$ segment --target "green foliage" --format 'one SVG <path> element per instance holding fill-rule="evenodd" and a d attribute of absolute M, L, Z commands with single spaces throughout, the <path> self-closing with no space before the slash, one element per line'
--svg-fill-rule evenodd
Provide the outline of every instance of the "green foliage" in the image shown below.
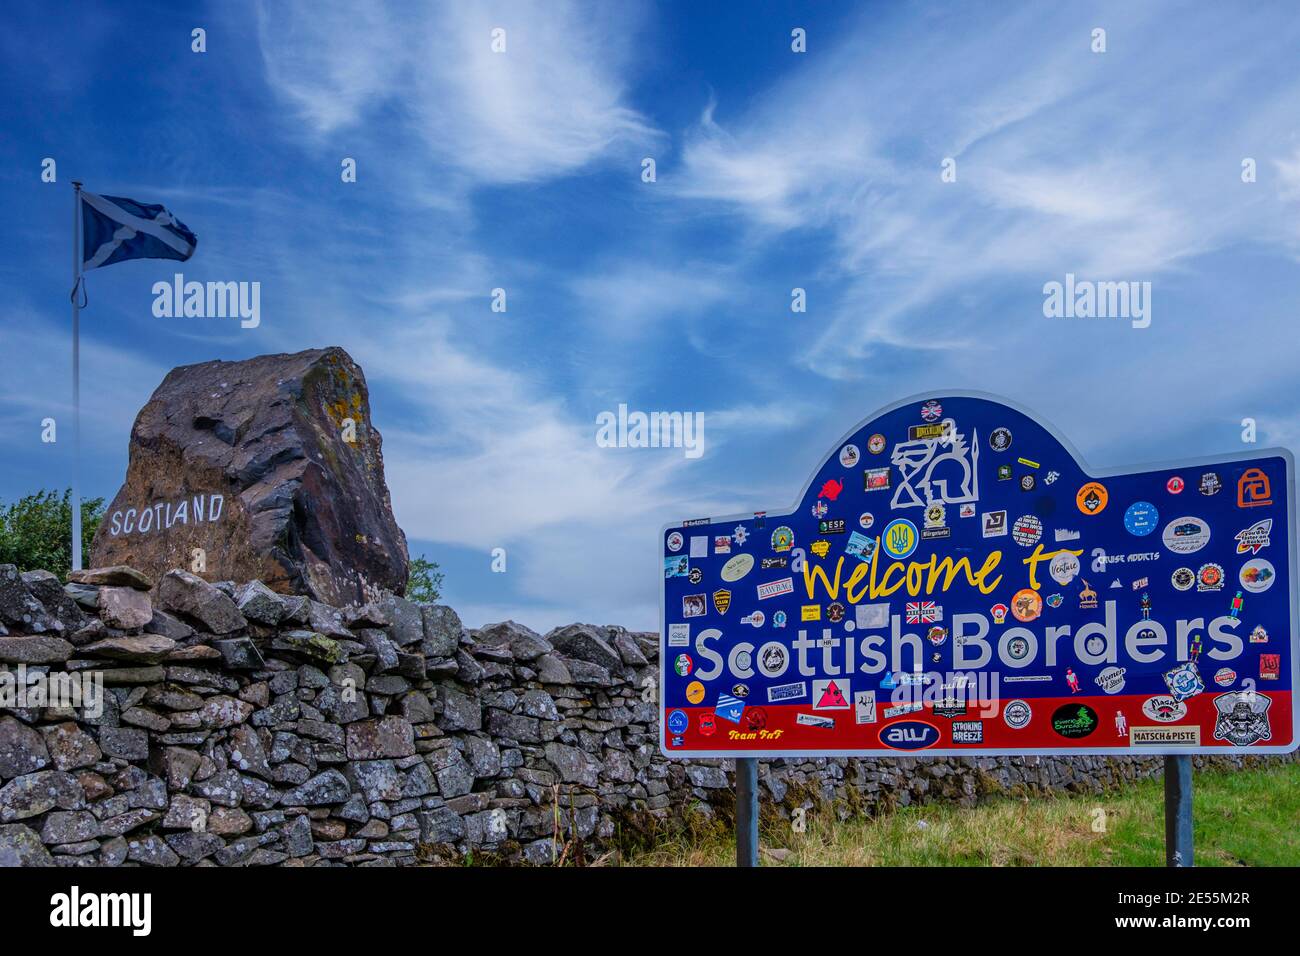
<path fill-rule="evenodd" d="M 63 578 L 71 567 L 71 489 L 65 489 L 60 497 L 57 491 L 45 490 L 26 496 L 7 506 L 0 502 L 0 564 L 15 564 L 20 571 L 43 569 L 53 572 Z M 90 498 L 81 500 L 83 557 L 88 555 L 91 541 L 104 515 L 104 498 Z"/>
<path fill-rule="evenodd" d="M 440 599 L 444 576 L 438 563 L 429 561 L 424 555 L 410 559 L 408 581 L 405 596 L 408 600 L 419 603 L 435 603 Z"/>

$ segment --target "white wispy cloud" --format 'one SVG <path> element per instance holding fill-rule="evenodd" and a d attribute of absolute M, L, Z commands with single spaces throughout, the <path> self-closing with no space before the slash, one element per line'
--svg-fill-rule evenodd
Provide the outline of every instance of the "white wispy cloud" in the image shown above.
<path fill-rule="evenodd" d="M 725 124 L 716 118 L 727 103 L 711 105 L 687 136 L 676 195 L 734 212 L 778 244 L 804 229 L 830 230 L 833 255 L 824 268 L 847 281 L 841 300 L 819 316 L 823 327 L 801 356 L 803 365 L 828 377 L 852 379 L 868 373 L 860 360 L 888 355 L 890 349 L 947 349 L 938 362 L 959 367 L 968 348 L 1022 349 L 1035 316 L 981 323 L 953 302 L 971 294 L 978 303 L 991 283 L 1022 282 L 1028 291 L 1067 271 L 1104 277 L 1173 280 L 1194 258 L 1235 243 L 1274 243 L 1294 237 L 1294 211 L 1276 200 L 1273 190 L 1252 192 L 1238 179 L 1242 155 L 1271 156 L 1284 199 L 1297 178 L 1289 119 L 1300 105 L 1300 80 L 1269 85 L 1266 95 L 1250 70 L 1206 69 L 1204 46 L 1174 42 L 1168 31 L 1169 8 L 1109 6 L 1082 17 L 1069 8 L 1016 10 L 986 7 L 936 18 L 922 13 L 864 20 L 821 45 Z M 1216 63 L 1282 58 L 1300 34 L 1293 23 L 1280 31 L 1273 20 L 1248 21 L 1220 9 L 1178 7 L 1180 36 L 1216 37 Z M 1089 48 L 1091 26 L 1107 26 L 1110 52 L 1095 55 Z M 956 159 L 957 182 L 941 182 L 940 163 L 946 156 Z"/>
<path fill-rule="evenodd" d="M 431 157 L 478 183 L 526 183 L 573 172 L 612 152 L 656 141 L 658 134 L 648 120 L 625 102 L 625 86 L 640 9 L 561 1 L 542 3 L 511 2 L 430 4 L 323 2 L 267 3 L 258 5 L 258 32 L 268 82 L 321 136 L 353 131 L 364 123 L 394 117 L 420 138 Z M 493 52 L 493 30 L 504 30 L 505 52 Z"/>
<path fill-rule="evenodd" d="M 627 259 L 610 263 L 608 268 L 576 275 L 568 282 L 579 309 L 602 334 L 616 338 L 628 338 L 659 330 L 666 325 L 691 320 L 733 294 L 738 277 L 719 267 L 708 264 L 690 264 L 673 268 Z"/>
<path fill-rule="evenodd" d="M 43 418 L 55 418 L 59 445 L 70 447 L 73 435 L 73 420 L 70 328 L 45 321 L 40 316 L 47 310 L 25 307 L 18 301 L 8 308 L 4 319 L 6 352 L 22 359 L 11 362 L 0 386 L 0 438 L 7 443 L 39 443 Z M 114 455 L 124 448 L 136 414 L 169 368 L 142 352 L 108 343 L 92 323 L 96 313 L 83 313 L 81 341 L 82 423 L 82 449 L 85 456 Z"/>
<path fill-rule="evenodd" d="M 382 201 L 394 207 L 383 237 L 385 283 L 358 302 L 355 263 L 324 279 L 314 270 L 291 281 L 292 287 L 318 306 L 313 331 L 324 340 L 344 343 L 366 371 L 375 400 L 390 404 L 375 414 L 385 438 L 386 469 L 397 518 L 410 537 L 480 550 L 508 548 L 512 592 L 523 605 L 477 600 L 460 607 L 471 625 L 509 615 L 538 627 L 576 618 L 612 620 L 632 612 L 646 625 L 652 612 L 640 574 L 629 573 L 629 554 L 653 560 L 674 474 L 691 464 L 678 452 L 598 448 L 595 420 L 543 374 L 533 374 L 514 349 L 498 355 L 493 329 L 466 330 L 470 315 L 488 315 L 485 296 L 504 274 L 529 276 L 534 264 L 504 261 L 472 239 L 473 203 L 439 210 L 422 222 L 399 205 L 401 190 L 389 187 Z M 258 31 L 269 84 L 308 124 L 310 137 L 377 142 L 380 130 L 400 142 L 398 174 L 422 153 L 454 180 L 450 188 L 534 183 L 625 160 L 634 178 L 640 156 L 663 136 L 624 99 L 640 14 L 636 8 L 561 2 L 373 6 L 360 18 L 349 4 L 262 5 Z M 721 296 L 723 285 L 704 276 L 685 289 L 654 269 L 639 273 L 614 260 L 607 268 L 574 273 L 569 290 L 581 309 L 607 314 L 606 329 L 628 334 L 666 308 L 683 309 Z M 490 49 L 494 28 L 505 30 L 506 53 Z M 513 313 L 494 317 L 496 327 L 511 335 Z M 358 336 L 358 312 L 365 315 L 364 334 Z M 431 183 L 421 197 L 438 193 Z"/>
<path fill-rule="evenodd" d="M 319 3 L 301 0 L 288 3 L 257 3 L 257 36 L 269 84 L 319 133 L 326 134 L 358 122 L 369 111 L 383 106 L 395 95 L 409 61 L 393 52 L 402 34 L 402 20 L 387 3 Z"/>

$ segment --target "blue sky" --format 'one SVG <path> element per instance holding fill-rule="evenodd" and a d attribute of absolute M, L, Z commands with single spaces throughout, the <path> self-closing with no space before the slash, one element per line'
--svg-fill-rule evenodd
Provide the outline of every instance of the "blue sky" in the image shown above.
<path fill-rule="evenodd" d="M 0 237 L 5 375 L 0 380 L 0 499 L 69 483 L 70 443 L 41 444 L 41 419 L 69 417 L 69 184 L 168 205 L 201 239 L 186 279 L 261 282 L 262 324 L 153 317 L 151 284 L 174 273 L 171 262 L 130 262 L 92 273 L 83 321 L 84 489 L 110 498 L 123 478 L 130 422 L 169 368 L 181 364 L 338 344 L 366 370 L 397 516 L 413 547 L 444 565 L 447 599 L 472 626 L 510 617 L 541 629 L 576 619 L 656 628 L 661 524 L 686 517 L 787 508 L 833 441 L 880 406 L 922 390 L 985 388 L 1038 410 L 1098 468 L 1241 449 L 1241 419 L 1257 419 L 1260 445 L 1300 445 L 1300 337 L 1295 333 L 1300 234 L 1300 22 L 1287 4 L 793 4 L 367 3 L 71 4 L 7 3 L 0 32 L 0 176 L 8 222 Z M 1152 283 L 1152 324 L 1043 317 L 1043 285 L 1066 277 Z M 618 407 L 705 413 L 705 452 L 597 447 L 595 416 Z M 508 573 L 490 572 L 492 548 L 507 548 Z M 57 159 L 58 183 L 41 183 L 42 158 Z M 358 182 L 340 182 L 342 158 L 357 159 Z M 192 28 L 207 30 L 207 53 L 190 52 Z M 807 312 L 790 312 L 793 287 L 807 289 Z M 494 287 L 507 290 L 508 313 L 490 311 Z M 790 51 L 793 28 L 807 30 L 807 53 Z M 492 28 L 506 29 L 506 53 L 490 51 Z M 656 159 L 657 182 L 642 182 L 642 158 Z M 1106 53 L 1091 51 L 1093 29 L 1106 29 Z M 1255 160 L 1257 181 L 1242 182 L 1242 159 Z M 944 158 L 956 160 L 956 182 L 941 181 Z"/>

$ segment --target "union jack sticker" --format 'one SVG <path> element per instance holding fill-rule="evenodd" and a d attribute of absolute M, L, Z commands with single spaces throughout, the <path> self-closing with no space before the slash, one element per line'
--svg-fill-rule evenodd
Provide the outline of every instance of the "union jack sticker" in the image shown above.
<path fill-rule="evenodd" d="M 942 608 L 936 605 L 935 601 L 923 601 L 919 602 L 906 602 L 905 609 L 906 622 L 910 624 L 932 623 L 942 620 Z"/>

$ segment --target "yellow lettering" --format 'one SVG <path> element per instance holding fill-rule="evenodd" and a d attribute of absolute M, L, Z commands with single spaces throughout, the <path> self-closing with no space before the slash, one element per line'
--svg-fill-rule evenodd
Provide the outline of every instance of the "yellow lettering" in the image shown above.
<path fill-rule="evenodd" d="M 1002 555 L 1001 550 L 994 550 L 986 559 L 977 575 L 978 587 L 981 593 L 987 595 L 996 589 L 1002 581 L 1002 575 L 998 575 L 991 583 L 986 583 L 987 575 L 999 565 Z"/>
<path fill-rule="evenodd" d="M 844 583 L 846 599 L 852 605 L 868 598 L 873 600 L 891 595 L 905 586 L 909 596 L 947 592 L 956 582 L 963 582 L 986 595 L 992 593 L 1002 582 L 1002 574 L 989 578 L 1001 563 L 1002 551 L 991 551 L 978 570 L 974 569 L 968 556 L 957 559 L 932 555 L 927 562 L 891 562 L 883 571 L 883 577 L 878 578 L 881 549 L 877 547 L 869 562 L 859 562 Z M 823 567 L 806 561 L 803 570 L 805 589 L 809 600 L 817 600 L 817 581 L 821 582 L 829 600 L 836 599 L 841 586 L 844 557 L 837 560 L 832 576 Z M 1037 551 L 1025 563 L 1048 560 L 1056 554 L 1042 555 Z"/>
<path fill-rule="evenodd" d="M 965 572 L 967 583 L 976 587 L 976 580 L 968 558 L 964 557 L 954 563 L 951 557 L 945 557 L 936 567 L 932 566 L 927 583 L 927 593 L 932 592 L 939 576 L 943 574 L 943 582 L 941 590 L 946 592 L 960 573 Z"/>
<path fill-rule="evenodd" d="M 873 598 L 880 596 L 887 596 L 893 593 L 903 586 L 904 582 L 903 577 L 905 575 L 904 566 L 898 562 L 893 562 L 885 572 L 881 585 L 879 589 L 873 588 L 871 593 Z M 900 575 L 900 580 L 891 586 L 890 582 L 891 576 L 896 572 Z"/>
<path fill-rule="evenodd" d="M 855 568 L 846 584 L 846 599 L 851 604 L 856 604 L 865 596 L 862 590 L 855 591 L 856 586 L 867 576 L 869 570 L 869 566 L 867 562 L 859 562 L 858 566 Z"/>
<path fill-rule="evenodd" d="M 834 584 L 832 585 L 824 569 L 819 566 L 813 566 L 810 561 L 804 561 L 803 574 L 805 586 L 809 600 L 815 599 L 815 581 L 819 578 L 828 591 L 829 599 L 834 600 L 837 596 L 840 584 L 840 577 L 844 559 L 841 555 L 836 564 Z"/>
<path fill-rule="evenodd" d="M 915 597 L 921 592 L 922 584 L 922 577 L 927 565 L 911 562 L 908 566 L 906 575 L 907 589 L 909 595 Z M 934 556 L 931 556 L 930 566 L 933 568 Z"/>

